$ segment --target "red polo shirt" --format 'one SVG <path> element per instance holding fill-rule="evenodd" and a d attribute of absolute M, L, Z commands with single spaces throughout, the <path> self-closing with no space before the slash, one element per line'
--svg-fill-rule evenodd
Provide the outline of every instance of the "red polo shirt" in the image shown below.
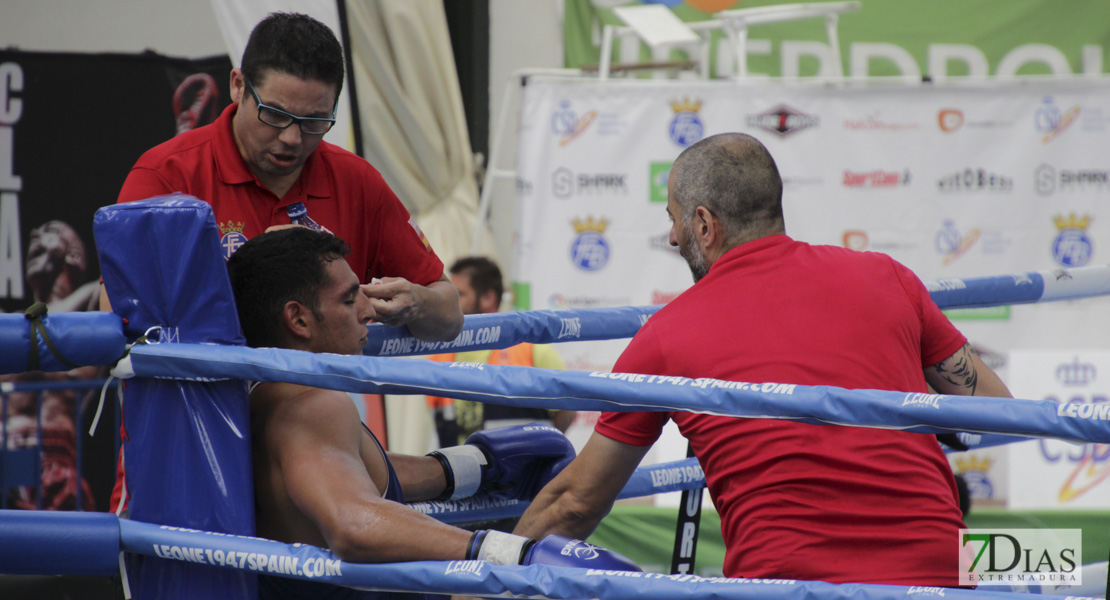
<path fill-rule="evenodd" d="M 349 243 L 353 249 L 346 259 L 355 273 L 365 284 L 375 277 L 402 277 L 421 285 L 428 285 L 443 276 L 444 266 L 379 172 L 363 158 L 323 140 L 306 162 L 300 177 L 284 198 L 278 198 L 261 184 L 240 156 L 232 131 L 232 119 L 238 105 L 229 105 L 214 123 L 176 136 L 144 153 L 131 170 L 120 193 L 119 203 L 179 192 L 191 195 L 212 204 L 227 259 L 238 246 L 272 225 L 290 224 L 286 207 L 296 202 L 304 203 L 310 217 Z"/>
<path fill-rule="evenodd" d="M 623 443 L 643 446 L 655 442 L 668 419 L 673 419 L 698 456 L 721 521 L 726 548 L 725 576 L 938 586 L 958 586 L 958 530 L 963 527 L 953 475 L 935 436 L 893 430 L 815 425 L 780 420 L 732 418 L 683 412 L 604 413 L 595 431 Z M 779 234 L 736 246 L 714 263 L 706 276 L 649 319 L 614 366 L 614 371 L 752 382 L 772 382 L 914 392 L 926 392 L 923 368 L 945 360 L 967 342 L 939 310 L 918 278 L 908 269 L 884 254 L 854 252 L 837 247 L 808 245 Z"/>

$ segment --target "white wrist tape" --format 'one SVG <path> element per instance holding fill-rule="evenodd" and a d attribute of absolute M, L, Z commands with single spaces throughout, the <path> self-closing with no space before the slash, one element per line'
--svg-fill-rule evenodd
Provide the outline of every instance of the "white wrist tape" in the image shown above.
<path fill-rule="evenodd" d="M 438 451 L 446 460 L 452 472 L 454 480 L 454 490 L 450 498 L 452 500 L 471 496 L 479 489 L 482 482 L 482 467 L 487 465 L 486 455 L 475 445 L 463 444 L 465 445 L 443 448 Z"/>
<path fill-rule="evenodd" d="M 530 538 L 493 530 L 488 530 L 479 547 L 477 559 L 497 565 L 516 565 L 520 564 L 525 545 L 532 541 Z"/>

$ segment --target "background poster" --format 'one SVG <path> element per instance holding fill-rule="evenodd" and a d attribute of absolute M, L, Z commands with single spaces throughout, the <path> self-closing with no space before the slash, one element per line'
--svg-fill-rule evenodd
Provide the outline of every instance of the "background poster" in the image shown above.
<path fill-rule="evenodd" d="M 1110 68 L 1110 7 L 1100 0 L 1072 0 L 1065 11 L 1053 0 L 937 0 L 912 4 L 899 0 L 865 0 L 859 10 L 839 14 L 836 24 L 845 74 L 854 77 L 905 76 L 909 77 L 984 76 L 1099 74 Z M 564 31 L 565 62 L 568 67 L 599 64 L 601 31 L 603 25 L 623 25 L 611 8 L 641 4 L 663 4 L 684 22 L 706 22 L 715 18 L 712 13 L 723 10 L 740 10 L 795 3 L 785 0 L 649 0 L 613 2 L 608 0 L 566 0 Z M 798 76 L 829 75 L 835 58 L 831 56 L 824 18 L 751 26 L 748 33 L 748 67 L 752 76 Z M 711 32 L 711 74 L 725 78 L 735 72 L 733 53 L 722 30 Z M 612 57 L 615 62 L 636 62 L 650 58 L 649 50 L 632 39 L 617 45 Z M 675 50 L 668 57 L 676 60 L 689 58 L 686 50 Z"/>
<path fill-rule="evenodd" d="M 1110 444 L 1076 444 L 1053 440 L 1038 440 L 1009 445 L 1009 507 L 1016 509 L 1103 509 L 1110 504 Z M 1011 354 L 1013 386 L 1023 390 L 1026 398 L 1076 404 L 1080 416 L 1110 403 L 1110 386 L 1106 385 L 1110 372 L 1110 351 L 1078 350 L 1049 352 L 1016 351 Z"/>
<path fill-rule="evenodd" d="M 174 59 L 152 53 L 138 55 L 19 52 L 0 50 L 0 312 L 22 312 L 34 302 L 46 302 L 51 312 L 97 309 L 100 271 L 92 231 L 92 216 L 99 207 L 113 204 L 130 167 L 144 151 L 182 131 L 211 122 L 228 102 L 229 58 L 217 57 L 197 61 Z M 35 413 L 43 415 L 43 508 L 73 509 L 76 498 L 77 435 L 82 435 L 83 507 L 105 510 L 114 476 L 115 448 L 115 402 L 109 394 L 95 437 L 86 436 L 99 396 L 99 390 L 83 391 L 66 390 L 41 394 L 12 394 L 3 418 L 11 448 L 37 445 Z M 101 368 L 84 368 L 62 373 L 34 373 L 1 377 L 0 381 L 62 381 L 103 377 Z M 9 492 L 8 507 L 34 508 L 39 500 L 32 489 L 16 489 Z"/>

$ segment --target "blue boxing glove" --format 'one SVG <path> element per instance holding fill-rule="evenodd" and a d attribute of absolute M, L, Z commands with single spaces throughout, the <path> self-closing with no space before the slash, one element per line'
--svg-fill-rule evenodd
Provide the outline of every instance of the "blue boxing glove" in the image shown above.
<path fill-rule="evenodd" d="M 539 541 L 515 535 L 492 530 L 478 530 L 471 538 L 466 557 L 469 560 L 481 560 L 499 565 L 540 565 L 626 571 L 642 571 L 633 561 L 618 553 L 581 541 L 558 535 L 549 535 Z"/>
<path fill-rule="evenodd" d="M 465 445 L 444 448 L 429 455 L 439 459 L 448 483 L 439 500 L 469 497 L 480 490 L 500 497 L 522 500 L 531 500 L 537 492 L 574 459 L 575 452 L 571 443 L 558 429 L 541 423 L 527 425 L 503 427 L 475 433 L 468 437 Z"/>

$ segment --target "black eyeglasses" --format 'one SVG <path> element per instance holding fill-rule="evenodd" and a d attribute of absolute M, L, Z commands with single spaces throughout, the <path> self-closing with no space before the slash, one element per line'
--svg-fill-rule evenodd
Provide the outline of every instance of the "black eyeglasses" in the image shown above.
<path fill-rule="evenodd" d="M 244 73 L 244 80 L 258 107 L 258 119 L 265 124 L 278 129 L 285 129 L 296 123 L 303 134 L 322 135 L 329 131 L 335 123 L 335 108 L 333 108 L 333 118 L 300 117 L 262 103 L 255 89 Z"/>

